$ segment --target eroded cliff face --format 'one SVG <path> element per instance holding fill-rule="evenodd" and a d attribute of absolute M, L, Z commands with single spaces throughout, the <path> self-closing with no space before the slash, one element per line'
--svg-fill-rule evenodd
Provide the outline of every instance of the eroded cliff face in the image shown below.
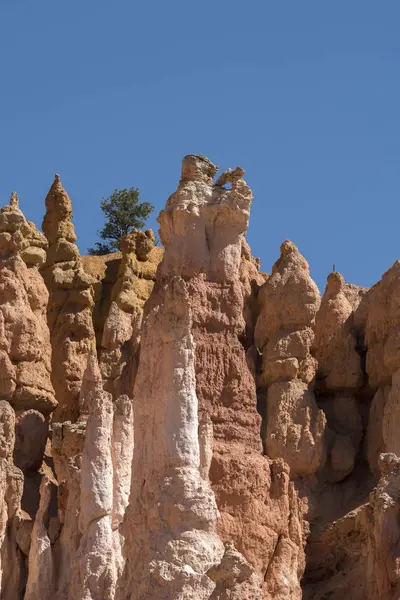
<path fill-rule="evenodd" d="M 103 257 L 81 257 L 77 248 L 70 200 L 57 175 L 47 197 L 43 234 L 21 214 L 15 193 L 0 213 L 0 592 L 3 600 L 232 600 L 313 599 L 398 600 L 400 593 L 400 533 L 399 524 L 400 451 L 397 430 L 400 425 L 400 348 L 398 343 L 400 270 L 398 261 L 370 291 L 345 282 L 340 273 L 330 273 L 323 297 L 310 276 L 309 265 L 294 244 L 286 239 L 270 275 L 263 274 L 245 239 L 253 197 L 239 167 L 216 178 L 217 168 L 204 156 L 190 155 L 183 159 L 180 183 L 158 218 L 163 249 L 155 247 L 153 232 L 134 231 L 121 241 L 121 252 Z"/>

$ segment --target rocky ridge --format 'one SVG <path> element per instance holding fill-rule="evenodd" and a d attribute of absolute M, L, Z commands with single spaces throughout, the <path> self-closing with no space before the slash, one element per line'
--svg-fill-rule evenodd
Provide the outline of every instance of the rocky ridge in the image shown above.
<path fill-rule="evenodd" d="M 243 600 L 341 599 L 345 595 L 356 600 L 397 600 L 400 596 L 400 448 L 396 431 L 400 424 L 399 261 L 369 290 L 345 282 L 340 273 L 330 273 L 323 297 L 311 278 L 307 261 L 292 242 L 285 240 L 270 276 L 263 274 L 245 239 L 253 196 L 239 167 L 216 176 L 217 168 L 205 156 L 189 155 L 183 159 L 181 180 L 158 217 L 163 248 L 156 248 L 152 230 L 132 232 L 121 241 L 121 252 L 103 257 L 81 257 L 77 247 L 70 199 L 57 175 L 47 195 L 43 234 L 20 212 L 16 193 L 0 212 L 0 592 L 1 600 Z"/>

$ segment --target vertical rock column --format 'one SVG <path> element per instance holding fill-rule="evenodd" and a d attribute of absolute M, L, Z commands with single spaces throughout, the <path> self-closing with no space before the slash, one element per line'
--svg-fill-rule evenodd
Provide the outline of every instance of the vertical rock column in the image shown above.
<path fill-rule="evenodd" d="M 379 456 L 381 452 L 392 453 L 400 457 L 400 444 L 398 432 L 400 424 L 400 407 L 399 403 L 400 383 L 400 261 L 396 261 L 375 286 L 371 288 L 360 305 L 366 304 L 365 341 L 367 349 L 366 364 L 369 385 L 375 394 L 371 406 L 368 426 L 366 447 L 370 468 L 373 472 L 379 472 Z"/>
<path fill-rule="evenodd" d="M 356 351 L 357 341 L 354 325 L 354 310 L 348 290 L 341 274 L 333 271 L 329 276 L 319 311 L 316 316 L 315 325 L 314 355 L 318 362 L 317 379 L 317 388 L 319 396 L 319 403 L 327 417 L 328 429 L 327 428 L 328 458 L 325 475 L 332 481 L 341 481 L 353 470 L 363 433 L 362 420 L 355 395 L 364 382 L 360 354 Z"/>
<path fill-rule="evenodd" d="M 103 384 L 95 350 L 91 350 L 83 377 L 79 405 L 80 415 L 77 423 L 73 424 L 69 422 L 53 424 L 53 451 L 59 488 L 58 507 L 61 532 L 51 540 L 51 564 L 56 565 L 53 581 L 48 581 L 48 589 L 54 590 L 59 600 L 72 600 L 76 598 L 114 600 L 117 579 L 122 573 L 124 561 L 122 557 L 124 538 L 119 529 L 128 501 L 130 482 L 133 439 L 132 402 L 127 396 L 120 396 L 114 404 L 111 394 L 103 390 Z M 43 515 L 38 514 L 32 534 L 32 547 L 43 545 Z M 37 586 L 37 568 L 28 582 L 34 590 Z"/>
<path fill-rule="evenodd" d="M 320 295 L 316 285 L 309 275 L 309 265 L 292 242 L 286 241 L 282 244 L 280 257 L 273 267 L 272 274 L 259 293 L 259 313 L 255 334 L 255 341 L 258 348 L 263 354 L 261 384 L 267 391 L 267 404 L 266 411 L 267 419 L 265 444 L 267 455 L 272 458 L 282 457 L 289 465 L 293 475 L 311 475 L 324 466 L 326 458 L 325 437 L 326 419 L 324 413 L 318 409 L 313 391 L 313 386 L 316 370 L 316 361 L 311 355 L 310 351 L 314 338 L 313 328 L 316 315 L 320 305 Z"/>
<path fill-rule="evenodd" d="M 32 223 L 27 222 L 23 214 L 18 207 L 18 198 L 13 194 L 9 205 L 0 209 L 0 359 L 2 366 L 0 373 L 0 390 L 1 398 L 9 401 L 19 416 L 26 410 L 35 409 L 46 415 L 52 412 L 57 404 L 54 397 L 54 391 L 50 380 L 51 364 L 51 349 L 46 318 L 46 310 L 48 293 L 38 269 L 45 261 L 47 244 L 45 238 Z M 37 460 L 37 450 L 31 446 L 25 453 L 21 446 L 18 453 L 18 458 L 23 464 L 25 460 Z"/>
<path fill-rule="evenodd" d="M 111 394 L 103 391 L 99 369 L 94 370 L 89 361 L 88 367 L 91 377 L 86 374 L 86 381 L 92 380 L 92 390 L 90 395 L 88 389 L 84 391 L 88 414 L 82 460 L 80 501 L 79 528 L 82 535 L 76 557 L 75 567 L 70 588 L 70 598 L 84 598 L 88 600 L 96 600 L 100 598 L 107 600 L 114 600 L 117 571 L 114 550 L 112 524 L 113 492 L 112 442 L 113 424 L 113 407 Z M 92 363 L 96 362 L 93 356 Z"/>
<path fill-rule="evenodd" d="M 47 477 L 43 477 L 41 482 L 40 493 L 40 501 L 39 508 L 36 514 L 35 520 L 32 531 L 31 542 L 29 557 L 29 568 L 27 585 L 24 600 L 52 600 L 54 597 L 54 569 L 52 549 L 47 527 L 48 521 L 48 513 L 51 496 L 51 483 Z"/>
<path fill-rule="evenodd" d="M 161 239 L 165 248 L 164 258 L 159 267 L 156 286 L 145 308 L 140 360 L 134 392 L 135 447 L 133 465 L 131 502 L 125 522 L 128 584 L 120 597 L 138 600 L 165 597 L 173 599 L 208 598 L 223 600 L 230 598 L 300 598 L 299 579 L 304 568 L 302 531 L 297 499 L 283 461 L 269 461 L 262 453 L 254 380 L 247 366 L 245 350 L 240 341 L 244 338 L 245 322 L 243 317 L 245 297 L 240 271 L 243 235 L 247 226 L 252 195 L 242 178 L 242 169 L 228 170 L 213 184 L 216 167 L 204 156 L 188 155 L 183 161 L 181 182 L 159 217 Z M 225 576 L 228 563 L 234 565 L 232 576 Z M 232 189 L 224 188 L 230 182 Z"/>
<path fill-rule="evenodd" d="M 0 588 L 1 598 L 5 600 L 20 600 L 25 581 L 24 557 L 18 546 L 18 529 L 22 524 L 21 503 L 24 481 L 22 472 L 14 465 L 13 456 L 15 437 L 15 412 L 6 400 L 0 400 Z"/>
<path fill-rule="evenodd" d="M 78 522 L 80 509 L 81 487 L 81 477 L 82 457 L 85 440 L 85 422 L 74 423 L 67 422 L 63 423 L 53 423 L 52 448 L 54 463 L 58 484 L 58 517 L 61 531 L 52 544 L 53 562 L 56 566 L 54 575 L 57 600 L 70 600 L 70 585 L 76 575 L 76 567 L 75 562 L 81 538 Z"/>
<path fill-rule="evenodd" d="M 49 415 L 57 405 L 51 379 L 51 346 L 46 314 L 48 298 L 48 292 L 39 271 L 46 259 L 47 240 L 32 223 L 28 222 L 19 208 L 17 195 L 13 193 L 10 204 L 0 209 L 0 399 L 7 400 L 13 407 L 16 413 L 16 438 L 14 452 L 15 465 L 23 470 L 25 478 L 22 503 L 25 511 L 33 518 L 37 509 L 39 500 L 40 470 L 43 462 L 48 433 Z"/>
<path fill-rule="evenodd" d="M 120 395 L 127 395 L 132 399 L 134 381 L 137 369 L 137 356 L 140 340 L 140 334 L 144 303 L 149 297 L 154 284 L 156 265 L 150 256 L 154 247 L 154 234 L 150 229 L 145 232 L 137 231 L 124 237 L 121 241 L 122 256 L 117 279 L 112 291 L 110 309 L 104 325 L 100 351 L 100 366 L 106 390 L 111 392 L 115 401 Z"/>
<path fill-rule="evenodd" d="M 72 222 L 72 208 L 70 199 L 57 174 L 46 198 L 46 214 L 43 221 L 43 229 L 49 244 L 46 263 L 42 271 L 49 291 L 48 318 L 53 352 L 52 357 L 52 379 L 58 402 L 58 407 L 53 417 L 54 421 L 76 421 L 79 414 L 78 403 L 83 374 L 86 367 L 88 354 L 95 345 L 95 337 L 92 319 L 92 312 L 94 304 L 93 293 L 94 279 L 84 271 L 78 248 L 74 242 L 77 240 Z"/>
<path fill-rule="evenodd" d="M 0 398 L 2 405 L 3 432 L 8 431 L 7 452 L 2 453 L 3 493 L 1 502 L 3 514 L 2 524 L 2 559 L 7 565 L 1 585 L 1 597 L 8 600 L 19 599 L 26 580 L 23 554 L 28 555 L 31 522 L 28 514 L 21 512 L 21 500 L 25 510 L 33 517 L 37 509 L 40 477 L 37 471 L 42 465 L 47 437 L 49 415 L 57 405 L 50 377 L 51 369 L 51 349 L 46 316 L 48 293 L 38 269 L 43 265 L 46 259 L 47 241 L 31 222 L 27 221 L 19 208 L 17 195 L 13 193 L 9 205 L 0 209 Z M 19 469 L 14 467 L 14 463 L 23 470 L 25 478 Z"/>
<path fill-rule="evenodd" d="M 126 536 L 125 551 L 127 559 L 127 582 L 120 591 L 121 597 L 132 600 L 157 600 L 161 598 L 202 600 L 210 597 L 214 585 L 206 572 L 219 562 L 223 554 L 223 545 L 216 534 L 217 508 L 209 484 L 200 475 L 200 453 L 198 437 L 198 411 L 194 359 L 194 345 L 191 329 L 192 320 L 188 293 L 185 282 L 178 276 L 160 285 L 150 299 L 142 330 L 142 348 L 134 395 L 135 448 L 133 462 L 131 499 L 123 529 Z"/>

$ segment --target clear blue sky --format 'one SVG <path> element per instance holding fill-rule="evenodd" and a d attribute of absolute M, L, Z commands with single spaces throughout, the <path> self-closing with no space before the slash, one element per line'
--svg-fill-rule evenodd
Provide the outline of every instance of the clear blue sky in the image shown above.
<path fill-rule="evenodd" d="M 51 0 L 0 0 L 0 204 L 6 204 L 12 189 L 17 191 L 26 216 L 40 225 L 44 211 L 44 198 L 56 171 L 73 199 L 75 225 L 82 254 L 96 241 L 96 232 L 103 224 L 99 201 L 115 188 L 139 186 L 142 198 L 156 205 L 156 213 L 149 225 L 156 227 L 155 218 L 179 180 L 181 157 L 188 153 L 203 153 L 222 168 L 242 166 L 255 197 L 248 237 L 254 255 L 261 257 L 263 269 L 269 272 L 284 238 L 293 240 L 310 263 L 312 275 L 322 289 L 333 262 L 349 282 L 371 286 L 400 254 L 400 2 L 396 0 L 301 0 L 215 1 Z"/>

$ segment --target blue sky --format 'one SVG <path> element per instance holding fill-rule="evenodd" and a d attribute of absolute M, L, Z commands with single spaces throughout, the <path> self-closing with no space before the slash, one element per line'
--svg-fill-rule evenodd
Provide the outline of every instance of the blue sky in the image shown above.
<path fill-rule="evenodd" d="M 182 157 L 188 153 L 205 154 L 222 169 L 241 165 L 255 196 L 248 236 L 254 255 L 261 257 L 263 270 L 270 271 L 285 237 L 294 241 L 310 263 L 312 275 L 322 289 L 333 262 L 349 282 L 371 286 L 400 254 L 400 2 L 392 0 L 380 3 L 368 0 L 202 1 L 67 0 L 0 0 L 0 204 L 6 204 L 12 189 L 17 191 L 26 216 L 40 225 L 44 211 L 44 197 L 57 171 L 73 201 L 74 221 L 82 254 L 97 240 L 96 231 L 104 224 L 98 202 L 117 188 L 138 186 L 142 197 L 157 207 L 149 225 L 156 227 L 155 217 L 177 185 Z"/>

